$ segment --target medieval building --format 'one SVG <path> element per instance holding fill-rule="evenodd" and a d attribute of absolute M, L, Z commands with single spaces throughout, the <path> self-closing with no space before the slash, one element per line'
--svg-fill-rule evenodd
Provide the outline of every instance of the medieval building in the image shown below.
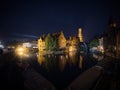
<path fill-rule="evenodd" d="M 104 51 L 105 55 L 112 56 L 113 57 L 120 58 L 120 27 L 117 26 L 115 21 L 112 19 L 111 18 L 108 25 L 108 29 L 105 31 L 103 39 Z"/>
<path fill-rule="evenodd" d="M 38 50 L 41 51 L 45 50 L 45 38 L 40 37 L 40 39 L 38 39 Z"/>
<path fill-rule="evenodd" d="M 54 38 L 55 38 L 58 44 L 58 48 L 61 49 L 66 48 L 66 39 L 63 33 L 64 32 L 57 32 L 59 33 L 54 33 L 50 35 Z M 44 36 L 46 35 L 42 35 L 38 40 L 38 50 L 41 51 L 42 51 L 46 49 L 46 45 L 45 40 L 47 36 L 48 35 Z"/>
<path fill-rule="evenodd" d="M 66 39 L 63 32 L 62 31 L 58 33 L 54 33 L 53 36 L 54 37 L 57 39 L 59 48 L 62 49 L 62 48 L 66 48 Z"/>
<path fill-rule="evenodd" d="M 56 40 L 58 44 L 58 49 L 62 49 L 70 51 L 78 50 L 79 48 L 80 43 L 83 42 L 82 30 L 80 27 L 78 30 L 78 36 L 70 36 L 67 40 L 65 37 L 63 32 L 62 31 L 60 32 L 51 34 L 51 38 L 52 36 L 55 40 L 56 38 Z M 43 51 L 46 50 L 46 45 L 45 40 L 47 36 L 48 35 L 42 35 L 38 40 L 38 49 L 39 51 Z"/>

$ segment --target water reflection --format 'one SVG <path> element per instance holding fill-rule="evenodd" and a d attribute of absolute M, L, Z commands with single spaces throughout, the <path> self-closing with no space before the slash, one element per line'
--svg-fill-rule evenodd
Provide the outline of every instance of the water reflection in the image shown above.
<path fill-rule="evenodd" d="M 79 61 L 80 59 L 79 64 L 79 68 L 82 69 L 83 63 L 83 56 L 80 55 L 80 57 Z"/>
<path fill-rule="evenodd" d="M 32 58 L 33 57 L 27 58 L 29 59 L 25 61 L 28 62 L 30 67 L 31 67 L 41 74 L 55 85 L 55 87 L 56 87 L 60 90 L 65 90 L 62 88 L 65 88 L 77 77 L 83 72 L 94 65 L 95 65 L 97 60 L 96 61 L 90 58 L 87 54 L 83 54 L 81 55 L 80 53 L 70 52 L 71 53 L 63 54 L 51 54 L 47 55 L 42 53 L 38 53 L 32 56 L 35 56 Z M 25 63 L 24 64 L 20 64 L 18 65 L 24 68 L 26 68 L 29 66 Z M 60 88 L 62 89 L 59 89 Z"/>
<path fill-rule="evenodd" d="M 42 53 L 38 53 L 38 57 L 37 55 L 38 59 L 38 63 L 41 65 L 44 61 L 45 63 L 45 58 L 43 54 Z"/>
<path fill-rule="evenodd" d="M 78 68 L 82 69 L 83 64 L 82 66 L 83 62 L 82 64 L 83 61 L 83 56 L 79 54 L 74 52 L 71 52 L 67 54 L 56 55 L 50 54 L 52 55 L 45 55 L 41 53 L 38 53 L 38 62 L 40 65 L 41 66 L 49 71 L 53 70 L 54 69 L 59 69 L 62 73 L 66 67 L 73 67 L 77 66 Z"/>
<path fill-rule="evenodd" d="M 71 66 L 75 66 L 79 61 L 79 57 L 78 53 L 72 52 L 67 53 L 69 54 L 69 65 Z"/>
<path fill-rule="evenodd" d="M 93 57 L 98 60 L 98 61 L 103 60 L 104 56 L 101 54 L 97 54 L 93 53 Z"/>
<path fill-rule="evenodd" d="M 67 58 L 63 55 L 60 55 L 59 58 L 59 67 L 60 71 L 63 71 L 67 62 Z"/>

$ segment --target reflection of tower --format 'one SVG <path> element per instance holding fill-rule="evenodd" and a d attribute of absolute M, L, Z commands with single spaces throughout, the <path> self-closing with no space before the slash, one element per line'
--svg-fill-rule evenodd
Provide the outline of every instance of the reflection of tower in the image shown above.
<path fill-rule="evenodd" d="M 79 67 L 81 69 L 82 69 L 83 63 L 83 56 L 80 55 Z"/>
<path fill-rule="evenodd" d="M 76 65 L 78 60 L 77 53 L 73 52 L 69 52 L 68 55 L 69 53 L 69 62 L 70 66 L 73 65 L 73 66 Z"/>
<path fill-rule="evenodd" d="M 82 32 L 82 28 L 79 28 L 78 31 L 78 35 L 80 42 L 83 42 L 83 37 Z"/>

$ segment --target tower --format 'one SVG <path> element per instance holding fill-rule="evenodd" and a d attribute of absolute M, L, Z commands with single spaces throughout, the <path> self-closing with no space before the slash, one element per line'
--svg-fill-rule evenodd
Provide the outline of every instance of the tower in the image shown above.
<path fill-rule="evenodd" d="M 78 35 L 80 42 L 83 42 L 83 37 L 82 32 L 82 28 L 79 28 L 78 31 Z"/>
<path fill-rule="evenodd" d="M 108 26 L 111 28 L 116 28 L 116 22 L 114 17 L 110 17 L 109 19 Z"/>

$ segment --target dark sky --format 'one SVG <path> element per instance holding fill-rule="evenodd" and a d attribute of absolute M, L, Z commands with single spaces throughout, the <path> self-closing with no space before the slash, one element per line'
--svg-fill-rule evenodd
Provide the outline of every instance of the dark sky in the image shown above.
<path fill-rule="evenodd" d="M 65 1 L 59 0 L 61 1 L 53 1 L 29 0 L 28 1 L 24 0 L 23 1 L 21 0 L 3 0 L 1 1 L 0 2 L 0 39 L 2 40 L 18 38 L 26 37 L 27 38 L 34 38 L 38 37 L 42 34 L 52 33 L 56 32 L 63 31 L 66 37 L 72 35 L 77 35 L 77 31 L 79 27 L 82 27 L 83 29 L 83 36 L 85 41 L 88 41 L 97 34 L 99 34 L 103 32 L 107 26 L 110 15 L 116 17 L 119 22 L 120 16 L 120 6 L 118 2 L 114 0 L 113 1 L 107 0 L 109 1 L 101 0 L 94 0 L 96 1 L 90 0 L 81 0 L 77 1 L 75 0 Z"/>

